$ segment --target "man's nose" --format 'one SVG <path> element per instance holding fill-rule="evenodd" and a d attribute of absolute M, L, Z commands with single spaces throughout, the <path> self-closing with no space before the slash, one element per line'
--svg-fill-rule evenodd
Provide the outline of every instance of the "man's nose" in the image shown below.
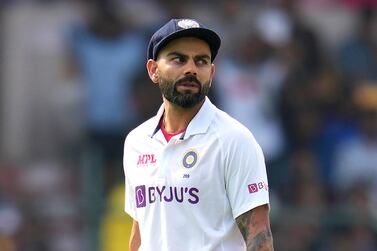
<path fill-rule="evenodd" d="M 186 65 L 185 74 L 186 75 L 197 75 L 197 67 L 194 60 L 188 60 Z"/>

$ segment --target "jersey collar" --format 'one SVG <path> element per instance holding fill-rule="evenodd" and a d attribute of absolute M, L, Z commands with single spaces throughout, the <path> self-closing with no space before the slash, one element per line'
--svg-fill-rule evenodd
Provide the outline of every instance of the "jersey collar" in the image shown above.
<path fill-rule="evenodd" d="M 204 133 L 208 130 L 210 124 L 215 114 L 215 107 L 211 102 L 208 97 L 206 97 L 204 102 L 198 113 L 197 113 L 189 124 L 184 134 L 183 134 L 181 139 L 186 139 L 191 136 L 194 135 Z M 152 125 L 155 125 L 148 136 L 153 137 L 160 129 L 160 127 L 159 122 L 164 112 L 164 108 L 162 103 L 156 115 L 152 120 L 153 120 Z"/>

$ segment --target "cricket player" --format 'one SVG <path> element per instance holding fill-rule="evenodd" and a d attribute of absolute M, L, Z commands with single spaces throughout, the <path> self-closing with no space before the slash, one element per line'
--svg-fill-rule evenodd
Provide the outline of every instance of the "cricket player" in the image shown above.
<path fill-rule="evenodd" d="M 269 197 L 267 177 L 263 153 L 260 147 L 249 130 L 237 121 L 211 103 L 207 96 L 215 73 L 214 60 L 220 47 L 221 41 L 217 33 L 193 19 L 172 19 L 158 30 L 150 39 L 146 67 L 151 81 L 159 87 L 164 101 L 156 115 L 136 128 L 127 135 L 124 147 L 124 167 L 126 187 L 125 211 L 133 218 L 133 225 L 130 241 L 130 251 L 206 251 L 273 250 L 273 241 L 269 219 Z"/>

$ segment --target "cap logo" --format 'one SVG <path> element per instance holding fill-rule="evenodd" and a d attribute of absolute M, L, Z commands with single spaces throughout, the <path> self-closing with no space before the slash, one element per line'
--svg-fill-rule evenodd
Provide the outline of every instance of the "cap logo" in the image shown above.
<path fill-rule="evenodd" d="M 194 20 L 188 19 L 184 19 L 182 20 L 181 20 L 176 24 L 180 27 L 184 29 L 193 28 L 198 28 L 200 27 L 199 23 Z"/>

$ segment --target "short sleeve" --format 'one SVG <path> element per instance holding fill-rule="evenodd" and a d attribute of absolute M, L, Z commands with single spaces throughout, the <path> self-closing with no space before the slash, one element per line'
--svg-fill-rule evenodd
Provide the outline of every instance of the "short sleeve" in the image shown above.
<path fill-rule="evenodd" d="M 124 208 L 126 213 L 130 215 L 132 218 L 136 220 L 136 216 L 135 199 L 135 195 L 133 187 L 128 175 L 127 170 L 126 158 L 125 158 L 127 155 L 126 147 L 126 143 L 124 149 L 123 165 L 125 180 L 125 204 Z"/>
<path fill-rule="evenodd" d="M 125 178 L 125 212 L 131 216 L 132 218 L 136 220 L 136 213 L 135 202 L 133 198 L 135 198 L 134 191 L 131 187 L 130 183 L 131 182 L 127 181 L 127 175 Z"/>
<path fill-rule="evenodd" d="M 246 133 L 234 135 L 227 145 L 225 177 L 227 194 L 231 205 L 233 216 L 235 218 L 244 213 L 258 206 L 270 203 L 269 202 L 268 182 L 265 163 L 262 150 L 259 145 L 251 134 Z"/>

